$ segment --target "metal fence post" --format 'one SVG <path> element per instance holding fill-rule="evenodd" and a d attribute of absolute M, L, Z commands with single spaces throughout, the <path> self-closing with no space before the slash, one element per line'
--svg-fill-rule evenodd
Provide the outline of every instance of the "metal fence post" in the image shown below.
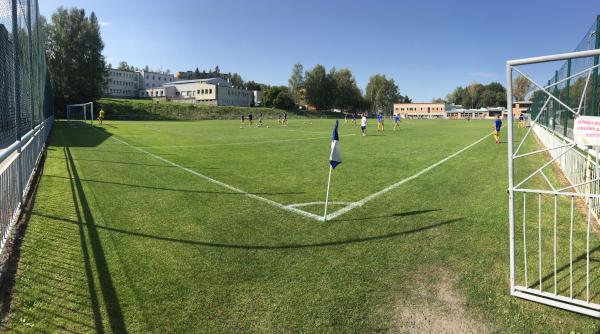
<path fill-rule="evenodd" d="M 31 122 L 31 130 L 36 126 L 35 121 L 34 94 L 33 83 L 34 82 L 33 73 L 33 57 L 32 52 L 33 54 L 32 41 L 32 30 L 31 25 L 32 27 L 31 8 L 31 0 L 27 0 L 27 19 L 28 41 L 29 65 L 29 84 L 30 92 L 29 97 L 29 102 L 32 121 Z"/>
<path fill-rule="evenodd" d="M 17 191 L 20 197 L 20 202 L 23 203 L 23 186 L 22 182 L 23 168 L 21 149 L 22 145 L 21 140 L 21 108 L 20 89 L 21 91 L 20 82 L 20 60 L 18 51 L 20 47 L 19 39 L 18 26 L 17 0 L 11 0 L 12 9 L 13 42 L 14 52 L 14 86 L 15 120 L 15 137 L 17 142 L 19 142 L 16 159 L 17 161 Z"/>
<path fill-rule="evenodd" d="M 555 131 L 556 127 L 556 120 L 557 110 L 559 106 L 557 103 L 553 103 L 552 125 L 552 130 Z M 554 81 L 555 83 L 558 82 L 558 71 L 555 71 Z M 554 94 L 556 96 L 558 96 L 558 85 L 555 85 Z"/>
<path fill-rule="evenodd" d="M 567 110 L 565 113 L 564 119 L 564 123 L 563 136 L 567 137 L 568 133 L 569 113 Z M 563 102 L 568 105 L 569 105 L 570 88 L 570 80 L 569 78 L 566 82 L 566 90 L 565 97 Z M 567 65 L 567 77 L 568 79 L 571 75 L 571 70 L 572 60 L 568 58 Z"/>
<path fill-rule="evenodd" d="M 598 68 L 594 68 L 592 76 L 592 84 L 591 103 L 590 108 L 591 106 L 591 111 L 590 115 L 597 115 L 597 96 L 598 74 Z M 596 19 L 595 40 L 595 49 L 600 48 L 600 15 L 598 15 Z M 599 56 L 594 56 L 594 65 L 599 65 Z"/>

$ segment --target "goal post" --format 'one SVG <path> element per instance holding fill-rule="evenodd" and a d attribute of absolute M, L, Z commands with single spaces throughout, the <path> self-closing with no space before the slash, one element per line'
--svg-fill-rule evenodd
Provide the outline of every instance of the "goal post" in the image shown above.
<path fill-rule="evenodd" d="M 66 107 L 66 114 L 69 126 L 74 127 L 92 126 L 94 119 L 94 102 L 87 102 L 89 103 L 75 104 L 68 104 Z"/>

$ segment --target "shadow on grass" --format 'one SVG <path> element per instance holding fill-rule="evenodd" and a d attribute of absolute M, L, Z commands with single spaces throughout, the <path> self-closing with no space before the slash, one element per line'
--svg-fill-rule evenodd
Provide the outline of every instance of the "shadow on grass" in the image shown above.
<path fill-rule="evenodd" d="M 142 237 L 157 240 L 185 244 L 202 246 L 220 248 L 256 250 L 275 250 L 292 249 L 313 248 L 328 247 L 358 243 L 381 240 L 408 235 L 429 230 L 446 225 L 460 222 L 464 218 L 457 218 L 439 222 L 409 230 L 389 233 L 381 235 L 361 238 L 346 239 L 340 240 L 309 244 L 295 244 L 273 245 L 242 245 L 208 242 L 192 240 L 180 239 L 165 237 L 130 231 L 106 226 L 94 225 L 94 228 L 102 229 L 114 232 L 121 233 L 137 237 Z M 34 215 L 79 225 L 83 225 L 78 221 L 55 216 L 37 213 L 33 213 Z"/>
<path fill-rule="evenodd" d="M 132 162 L 116 161 L 109 160 L 93 159 L 87 159 L 79 158 L 75 161 L 95 162 L 111 164 L 130 165 L 137 166 L 152 167 L 173 168 L 175 167 L 170 165 L 149 164 Z M 62 158 L 54 157 L 49 157 L 47 158 L 62 160 Z"/>
<path fill-rule="evenodd" d="M 140 185 L 123 183 L 109 181 L 105 181 L 86 179 L 79 179 L 80 181 L 87 182 L 106 184 L 129 187 L 154 190 L 169 191 L 189 193 L 208 194 L 240 195 L 245 195 L 249 194 L 254 195 L 298 195 L 305 194 L 305 192 L 250 192 L 246 193 L 232 192 L 208 191 L 186 189 L 182 189 L 161 187 L 157 187 Z M 71 179 L 66 177 L 61 176 L 49 175 L 43 175 L 43 177 L 59 178 L 64 179 Z"/>
<path fill-rule="evenodd" d="M 93 127 L 87 126 L 76 128 L 78 127 L 71 127 L 67 122 L 61 121 L 56 121 L 53 125 L 58 131 L 53 131 L 53 133 L 58 133 L 65 134 L 60 136 L 56 135 L 51 137 L 52 146 L 57 147 L 97 147 L 111 137 L 112 134 L 101 127 Z"/>
<path fill-rule="evenodd" d="M 108 321 L 110 325 L 111 332 L 116 333 L 122 333 L 126 332 L 126 328 L 122 312 L 104 253 L 100 238 L 80 179 L 72 156 L 68 146 L 64 148 L 65 158 L 67 162 L 67 168 L 70 178 L 71 191 L 73 196 L 79 228 L 79 234 L 81 242 L 88 288 L 90 294 L 95 327 L 96 332 L 101 333 L 105 331 L 102 320 L 96 286 L 92 269 L 92 260 L 89 253 L 88 244 L 91 249 L 102 294 L 104 305 L 109 318 Z M 89 240 L 86 240 L 86 230 Z M 84 224 L 86 228 L 84 231 Z"/>
<path fill-rule="evenodd" d="M 586 274 L 578 274 L 583 270 L 577 270 L 586 265 L 587 253 L 583 253 L 573 259 L 573 296 L 579 295 L 586 289 L 576 289 L 577 283 L 585 279 Z M 567 263 L 556 269 L 557 283 L 558 284 L 567 279 L 570 279 L 570 272 L 571 264 Z M 543 287 L 551 287 L 553 290 L 554 284 L 554 270 L 548 274 L 542 277 L 541 281 Z M 597 246 L 590 250 L 590 267 L 592 267 L 593 260 L 592 256 L 600 253 L 600 246 Z M 528 288 L 539 288 L 540 278 L 529 284 Z M 558 294 L 564 294 L 569 292 L 569 287 L 559 289 Z M 598 292 L 595 295 L 591 296 L 591 299 L 598 296 Z M 593 269 L 590 273 L 594 273 Z M 563 277 L 558 278 L 559 276 Z"/>
<path fill-rule="evenodd" d="M 422 210 L 416 210 L 397 213 L 389 215 L 379 216 L 375 216 L 358 218 L 338 219 L 334 219 L 327 222 L 346 221 L 357 221 L 368 220 L 388 218 L 401 217 L 405 217 L 415 215 L 422 214 L 430 212 L 441 211 L 440 209 L 424 209 Z"/>

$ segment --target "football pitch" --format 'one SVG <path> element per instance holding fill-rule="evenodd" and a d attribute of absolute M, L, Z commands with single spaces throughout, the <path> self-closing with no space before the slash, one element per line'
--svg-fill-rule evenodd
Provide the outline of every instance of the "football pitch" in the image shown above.
<path fill-rule="evenodd" d="M 23 237 L 10 314 L 5 328 L 17 332 L 197 332 L 208 333 L 277 332 L 466 332 L 552 332 L 570 330 L 589 333 L 599 329 L 596 320 L 509 296 L 507 169 L 506 130 L 499 145 L 493 143 L 491 121 L 407 120 L 394 132 L 388 119 L 385 132 L 377 132 L 374 120 L 363 138 L 359 129 L 341 121 L 339 131 L 343 163 L 334 170 L 327 221 L 322 221 L 329 165 L 328 160 L 334 120 L 293 119 L 286 128 L 267 121 L 268 128 L 241 128 L 238 121 L 109 121 L 102 127 L 69 127 L 65 121 L 55 122 L 26 233 Z M 545 158 L 537 156 L 529 158 L 530 169 L 517 171 L 524 176 Z M 524 145 L 530 151 L 538 149 L 533 138 Z M 517 138 L 527 130 L 515 128 Z M 558 182 L 558 175 L 548 174 L 550 180 Z M 583 233 L 585 226 L 578 226 L 576 233 Z"/>

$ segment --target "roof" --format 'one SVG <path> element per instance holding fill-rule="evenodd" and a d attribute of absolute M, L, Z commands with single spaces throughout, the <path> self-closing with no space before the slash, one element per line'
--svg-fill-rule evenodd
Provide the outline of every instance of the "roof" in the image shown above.
<path fill-rule="evenodd" d="M 208 78 L 206 79 L 181 80 L 175 81 L 164 84 L 163 86 L 172 86 L 180 84 L 202 83 L 209 84 L 224 86 L 229 87 L 231 86 L 229 82 L 224 79 L 220 78 Z"/>

